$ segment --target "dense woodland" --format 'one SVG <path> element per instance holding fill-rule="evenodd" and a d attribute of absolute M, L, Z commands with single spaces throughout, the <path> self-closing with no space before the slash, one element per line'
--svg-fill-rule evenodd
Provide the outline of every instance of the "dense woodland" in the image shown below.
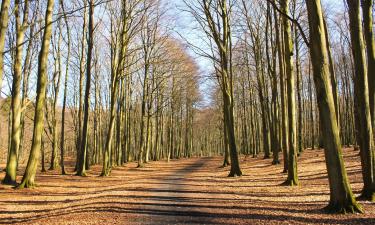
<path fill-rule="evenodd" d="M 37 170 L 57 170 L 64 176 L 67 172 L 64 166 L 67 160 L 75 160 L 75 175 L 84 177 L 92 165 L 102 165 L 101 176 L 111 176 L 111 169 L 133 161 L 141 168 L 151 161 L 210 156 L 222 156 L 222 166 L 228 168 L 228 177 L 242 176 L 240 156 L 272 158 L 272 165 L 283 164 L 285 181 L 282 185 L 299 186 L 298 158 L 307 149 L 324 149 L 330 192 L 330 200 L 326 208 L 329 212 L 352 213 L 365 211 L 356 200 L 375 201 L 375 57 L 373 9 L 373 0 L 344 0 L 345 6 L 339 13 L 332 13 L 325 0 L 182 0 L 175 8 L 174 1 L 158 0 L 45 0 L 1 0 L 0 19 L 0 84 L 2 96 L 1 105 L 1 160 L 6 162 L 4 185 L 12 185 L 20 189 L 34 187 L 38 180 Z M 360 156 L 363 181 L 362 194 L 356 199 L 351 189 L 342 152 L 343 146 L 356 148 Z M 179 17 L 185 17 L 191 27 L 190 33 L 178 28 L 174 13 L 177 9 Z M 23 175 L 21 180 L 17 180 L 17 175 Z"/>

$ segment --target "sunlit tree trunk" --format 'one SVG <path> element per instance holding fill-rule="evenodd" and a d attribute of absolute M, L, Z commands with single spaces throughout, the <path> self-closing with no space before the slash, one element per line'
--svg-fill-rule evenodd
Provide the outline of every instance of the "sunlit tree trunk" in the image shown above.
<path fill-rule="evenodd" d="M 5 39 L 8 26 L 9 16 L 9 14 L 8 9 L 9 11 L 10 0 L 2 0 L 1 6 L 0 17 L 0 62 L 0 93 L 2 88 L 2 84 L 4 69 L 3 71 L 4 63 L 4 56 L 3 52 L 4 52 Z"/>
<path fill-rule="evenodd" d="M 368 75 L 369 93 L 369 102 L 371 114 L 372 123 L 373 135 L 375 135 L 375 82 L 375 46 L 374 42 L 373 21 L 373 0 L 361 0 L 363 20 L 364 27 L 363 31 L 366 43 L 367 51 Z"/>
<path fill-rule="evenodd" d="M 45 26 L 42 44 L 41 49 L 39 54 L 38 67 L 37 93 L 35 110 L 34 119 L 34 124 L 33 137 L 31 149 L 26 169 L 21 183 L 18 187 L 21 188 L 29 188 L 35 186 L 35 177 L 40 153 L 41 149 L 41 141 L 43 132 L 44 120 L 44 115 L 43 108 L 44 110 L 46 92 L 47 78 L 47 73 L 48 55 L 51 37 L 52 35 L 52 19 L 54 4 L 54 0 L 48 0 L 46 12 L 45 17 Z"/>
<path fill-rule="evenodd" d="M 23 15 L 23 22 L 21 22 L 21 18 L 20 14 L 21 4 L 19 0 L 15 0 L 15 9 L 14 11 L 16 19 L 16 50 L 14 66 L 12 90 L 12 101 L 11 105 L 12 115 L 12 125 L 11 142 L 7 165 L 6 170 L 6 174 L 3 183 L 8 184 L 16 184 L 16 178 L 18 158 L 20 144 L 21 130 L 21 102 L 20 98 L 21 90 L 22 68 L 22 60 L 24 33 L 26 26 L 28 15 L 28 0 L 26 0 L 24 5 L 25 9 Z"/>
<path fill-rule="evenodd" d="M 324 27 L 322 10 L 320 0 L 315 1 L 306 1 L 308 13 L 310 35 L 310 52 L 312 61 L 316 93 L 322 128 L 325 148 L 324 149 L 330 189 L 330 201 L 326 209 L 331 212 L 360 212 L 362 211 L 361 207 L 357 204 L 352 192 L 344 165 L 340 139 L 336 118 L 334 101 L 332 88 L 330 80 L 329 64 Z"/>
<path fill-rule="evenodd" d="M 50 166 L 49 170 L 55 170 L 58 166 L 59 165 L 58 158 L 58 142 L 57 121 L 57 112 L 56 114 L 57 107 L 57 103 L 59 95 L 60 90 L 60 86 L 62 74 L 61 50 L 62 34 L 61 21 L 58 21 L 59 34 L 58 35 L 56 54 L 55 62 L 56 70 L 53 76 L 53 88 L 54 92 L 52 108 L 52 148 Z"/>
<path fill-rule="evenodd" d="M 280 86 L 281 118 L 281 126 L 280 128 L 282 132 L 281 142 L 283 155 L 283 164 L 284 168 L 283 171 L 285 174 L 288 170 L 288 153 L 289 149 L 288 144 L 288 125 L 287 116 L 288 112 L 285 93 L 286 93 L 285 80 L 285 64 L 283 54 L 283 48 L 282 33 L 284 32 L 280 32 L 279 17 L 278 19 L 277 14 L 275 10 L 274 12 L 275 28 L 276 41 L 278 56 Z"/>
<path fill-rule="evenodd" d="M 354 78 L 355 106 L 358 111 L 358 120 L 359 124 L 357 125 L 359 137 L 360 152 L 362 165 L 362 170 L 364 185 L 361 197 L 375 202 L 375 150 L 371 120 L 371 113 L 369 101 L 369 89 L 366 62 L 364 39 L 363 41 L 362 23 L 360 15 L 360 0 L 347 0 L 349 11 L 350 29 L 352 48 L 355 70 Z"/>
<path fill-rule="evenodd" d="M 314 106 L 313 99 L 313 95 L 312 84 L 313 86 L 312 80 L 312 76 L 310 66 L 309 67 L 309 74 L 308 78 L 309 92 L 309 98 L 310 108 L 309 106 L 310 112 L 310 119 L 311 127 L 310 125 L 311 139 L 311 149 L 314 150 L 315 148 L 315 128 L 314 121 L 313 104 Z"/>
<path fill-rule="evenodd" d="M 329 40 L 329 36 L 327 24 L 324 18 L 323 23 L 324 21 L 324 27 L 326 35 L 326 43 L 329 60 L 330 77 L 332 88 L 334 100 L 336 115 L 338 126 L 339 131 L 340 129 L 340 125 L 339 121 L 340 117 L 339 103 L 338 90 L 337 77 L 336 79 L 335 68 L 333 58 L 331 53 L 331 49 Z"/>
<path fill-rule="evenodd" d="M 295 47 L 296 57 L 295 55 L 296 65 L 296 84 L 297 88 L 296 88 L 298 104 L 298 118 L 297 139 L 297 144 L 296 142 L 297 150 L 298 154 L 302 153 L 303 149 L 303 145 L 302 128 L 303 124 L 302 123 L 302 113 L 303 111 L 302 106 L 301 87 L 301 83 L 303 82 L 302 78 L 300 60 L 300 48 L 298 38 L 298 33 L 296 28 L 294 28 Z"/>
<path fill-rule="evenodd" d="M 69 73 L 69 64 L 71 48 L 70 33 L 70 27 L 68 23 L 67 16 L 65 11 L 64 4 L 63 0 L 60 0 L 60 5 L 61 5 L 64 16 L 64 20 L 66 25 L 67 39 L 67 55 L 65 69 L 64 91 L 61 121 L 60 152 L 60 164 L 62 176 L 66 174 L 64 163 L 65 147 L 65 116 L 66 112 L 67 96 L 67 89 Z"/>
<path fill-rule="evenodd" d="M 285 16 L 282 19 L 283 24 L 284 38 L 284 43 L 285 51 L 284 53 L 286 69 L 287 87 L 288 92 L 287 93 L 288 117 L 288 145 L 289 149 L 288 162 L 288 177 L 284 184 L 293 186 L 298 184 L 297 164 L 296 133 L 296 118 L 295 95 L 295 76 L 293 68 L 293 43 L 291 35 L 291 28 L 289 20 Z M 289 0 L 282 0 L 281 5 L 282 11 L 286 14 L 288 14 Z"/>
<path fill-rule="evenodd" d="M 82 132 L 83 132 L 82 128 L 83 124 L 84 108 L 84 87 L 85 65 L 85 61 L 86 63 L 85 56 L 86 47 L 87 39 L 86 41 L 87 29 L 87 0 L 83 0 L 83 19 L 82 32 L 80 41 L 80 45 L 81 49 L 80 48 L 79 65 L 79 93 L 78 112 L 77 116 L 78 118 L 76 126 L 77 137 L 76 142 L 77 157 L 76 162 L 76 166 L 75 170 L 77 170 L 80 159 L 81 151 Z"/>
<path fill-rule="evenodd" d="M 79 160 L 77 168 L 77 172 L 76 175 L 81 176 L 86 176 L 86 160 L 88 140 L 88 129 L 90 104 L 89 97 L 90 99 L 91 76 L 91 67 L 93 46 L 94 32 L 94 0 L 89 0 L 89 17 L 87 45 L 88 47 L 87 53 L 86 74 L 86 88 L 85 92 L 84 111 L 82 134 L 80 142 L 80 149 Z"/>

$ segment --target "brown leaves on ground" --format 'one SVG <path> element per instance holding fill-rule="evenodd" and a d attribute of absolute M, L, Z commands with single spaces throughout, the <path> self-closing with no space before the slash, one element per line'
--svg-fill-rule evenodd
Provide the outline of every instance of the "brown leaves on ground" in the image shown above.
<path fill-rule="evenodd" d="M 184 223 L 189 224 L 375 224 L 375 205 L 368 202 L 361 202 L 365 209 L 365 214 L 343 215 L 335 215 L 325 214 L 321 209 L 327 204 L 329 197 L 328 183 L 322 150 L 308 150 L 299 159 L 299 169 L 300 187 L 291 187 L 279 186 L 287 176 L 281 173 L 283 165 L 271 166 L 271 159 L 265 160 L 258 158 L 240 158 L 244 176 L 239 178 L 227 178 L 228 168 L 219 168 L 223 158 L 196 158 L 167 162 L 151 162 L 144 168 L 136 169 L 136 163 L 130 163 L 124 167 L 114 168 L 111 177 L 99 177 L 101 166 L 94 166 L 87 177 L 79 177 L 71 175 L 61 176 L 54 172 L 38 175 L 37 180 L 39 187 L 29 190 L 16 190 L 6 186 L 0 186 L 0 224 L 18 223 L 23 224 L 180 224 Z M 354 192 L 358 195 L 362 187 L 360 163 L 357 151 L 345 149 L 345 163 Z M 0 177 L 4 177 L 3 171 Z M 68 171 L 72 172 L 71 166 Z"/>

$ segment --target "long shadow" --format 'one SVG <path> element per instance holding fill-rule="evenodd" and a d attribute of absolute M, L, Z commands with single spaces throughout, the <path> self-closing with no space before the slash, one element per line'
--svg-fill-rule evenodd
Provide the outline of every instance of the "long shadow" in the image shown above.
<path fill-rule="evenodd" d="M 5 204 L 44 205 L 49 204 L 65 204 L 60 207 L 43 210 L 7 211 L 1 209 L 0 214 L 10 215 L 7 217 L 3 217 L 0 224 L 6 224 L 20 222 L 28 222 L 43 219 L 51 219 L 67 215 L 98 212 L 143 215 L 146 221 L 154 221 L 158 218 L 165 218 L 176 223 L 201 224 L 219 224 L 224 220 L 223 224 L 230 224 L 232 218 L 241 219 L 248 223 L 252 220 L 258 220 L 263 222 L 276 221 L 280 223 L 287 221 L 299 223 L 322 224 L 340 224 L 344 223 L 369 224 L 375 224 L 375 219 L 350 218 L 343 220 L 339 220 L 332 218 L 305 218 L 304 214 L 322 214 L 321 210 L 316 210 L 324 205 L 326 201 L 315 201 L 307 206 L 305 203 L 289 202 L 286 208 L 285 203 L 271 198 L 284 197 L 287 192 L 279 193 L 260 192 L 245 194 L 234 191 L 238 186 L 229 187 L 231 191 L 216 191 L 192 190 L 188 187 L 214 186 L 216 180 L 209 176 L 203 176 L 194 172 L 210 172 L 213 171 L 204 166 L 209 158 L 203 158 L 192 163 L 188 162 L 182 167 L 167 173 L 159 173 L 148 179 L 154 181 L 147 184 L 155 184 L 150 187 L 128 188 L 124 185 L 100 186 L 104 189 L 71 194 L 63 193 L 39 193 L 43 196 L 82 196 L 82 199 L 69 199 L 58 201 L 0 201 Z M 233 195 L 248 197 L 267 197 L 267 199 L 258 199 L 234 198 Z M 306 197 L 323 194 L 314 192 L 303 194 L 293 194 Z M 210 185 L 201 185 L 196 182 L 203 182 L 198 177 L 206 177 L 205 183 L 209 181 Z M 253 178 L 241 180 L 241 182 L 254 182 L 259 179 Z M 109 193 L 115 191 L 125 191 L 123 195 Z M 109 198 L 115 201 L 103 202 L 97 200 Z M 12 216 L 20 213 L 24 214 L 21 219 Z M 264 207 L 265 202 L 275 207 Z M 155 170 L 145 171 L 148 176 Z M 305 205 L 300 209 L 292 206 Z M 305 176 L 320 176 L 319 173 Z M 204 197 L 193 196 L 201 193 Z M 90 194 L 99 196 L 84 197 Z M 58 185 L 49 185 L 53 187 L 62 187 Z M 216 197 L 219 195 L 229 195 L 224 197 Z M 174 167 L 168 166 L 168 171 Z M 192 185 L 186 182 L 194 182 Z M 74 188 L 84 188 L 78 186 Z M 93 201 L 88 203 L 83 201 Z M 255 187 L 248 185 L 249 188 Z M 223 177 L 215 177 L 220 179 Z"/>
<path fill-rule="evenodd" d="M 46 218 L 50 219 L 67 215 L 71 215 L 83 213 L 122 213 L 161 217 L 164 218 L 171 219 L 175 222 L 180 222 L 192 224 L 220 224 L 216 219 L 228 220 L 222 224 L 230 224 L 233 218 L 245 220 L 259 220 L 266 223 L 271 221 L 284 222 L 288 221 L 288 223 L 295 222 L 313 224 L 367 224 L 375 224 L 375 218 L 364 219 L 362 218 L 351 218 L 340 220 L 336 219 L 318 218 L 312 218 L 298 217 L 290 215 L 278 215 L 254 213 L 241 214 L 235 213 L 217 213 L 205 212 L 193 210 L 185 211 L 165 209 L 125 208 L 116 206 L 109 206 L 105 207 L 101 206 L 100 208 L 96 207 L 88 207 L 77 210 L 74 209 L 50 215 L 42 215 L 26 217 L 27 218 L 15 219 L 10 217 L 0 221 L 0 224 L 18 223 L 25 222 L 30 222 L 37 219 L 42 219 Z M 150 222 L 154 220 L 149 217 Z M 148 221 L 148 219 L 144 219 L 144 221 Z"/>
<path fill-rule="evenodd" d="M 276 205 L 284 205 L 284 203 L 276 200 L 254 199 L 238 199 L 232 198 L 208 197 L 201 197 L 171 196 L 149 195 L 115 195 L 107 194 L 109 195 L 96 196 L 75 200 L 48 201 L 1 201 L 0 203 L 17 204 L 40 205 L 70 203 L 75 203 L 82 206 L 84 204 L 80 204 L 81 201 L 90 201 L 97 200 L 98 198 L 123 199 L 139 201 L 145 200 L 160 202 L 170 202 L 171 206 L 173 202 L 192 203 L 200 203 L 204 204 L 209 203 L 222 203 L 241 204 L 245 203 L 249 205 L 253 203 L 260 203 L 258 204 L 266 203 L 270 203 Z M 2 210 L 0 214 L 15 213 L 30 213 L 35 212 L 35 210 L 23 211 L 6 211 Z M 300 205 L 306 205 L 305 203 L 293 202 L 289 202 L 287 206 Z M 312 203 L 318 205 L 326 203 L 325 201 L 315 201 Z M 62 210 L 67 209 L 72 206 L 65 207 L 67 208 L 61 207 L 57 210 Z M 50 212 L 54 211 L 54 209 L 49 210 L 41 210 L 41 212 L 45 211 Z"/>
<path fill-rule="evenodd" d="M 175 194 L 187 194 L 187 191 L 179 190 L 177 184 L 176 186 L 173 184 L 184 180 L 184 176 L 188 175 L 195 172 L 195 171 L 200 170 L 208 159 L 207 158 L 203 158 L 199 160 L 185 165 L 181 169 L 173 170 L 172 169 L 172 173 L 161 175 L 154 176 L 153 179 L 165 181 L 169 181 L 173 180 L 175 183 L 171 183 L 170 187 L 174 187 L 169 190 L 165 189 L 166 190 L 151 188 L 147 189 L 143 188 L 139 189 L 131 188 L 133 189 L 126 189 L 126 187 L 120 185 L 118 186 L 98 191 L 90 191 L 82 193 L 73 193 L 69 194 L 65 193 L 40 193 L 40 195 L 45 196 L 84 196 L 89 194 L 100 195 L 87 198 L 83 198 L 84 201 L 91 200 L 95 201 L 97 199 L 109 197 L 104 194 L 115 191 L 130 191 L 137 192 L 156 193 L 157 195 L 162 192 L 171 192 Z M 66 199 L 68 200 L 56 201 L 0 201 L 0 203 L 7 204 L 39 205 L 54 204 L 60 204 L 79 203 L 79 200 Z M 49 218 L 47 217 L 54 215 L 55 210 L 51 209 L 46 210 L 41 210 L 40 212 L 36 210 L 22 211 L 1 211 L 0 214 L 13 214 L 13 215 L 21 213 L 23 214 L 32 213 L 43 213 L 45 217 Z M 24 217 L 21 219 L 17 219 L 13 217 L 9 217 L 7 218 L 3 218 L 7 221 L 4 223 L 15 222 L 22 222 Z M 168 203 L 163 206 L 168 208 L 170 208 L 172 214 L 175 213 L 174 205 Z M 145 195 L 143 196 L 133 196 L 139 198 L 137 199 L 148 200 L 150 196 Z M 69 210 L 69 208 L 73 206 L 66 207 L 59 207 L 59 211 Z M 62 186 L 57 185 L 48 185 L 45 187 L 60 188 Z M 171 197 L 170 200 L 174 202 L 179 201 L 179 198 Z M 132 196 L 123 195 L 125 196 L 116 196 L 119 198 L 128 198 Z M 82 205 L 78 204 L 76 211 L 79 212 Z M 35 218 L 27 218 L 28 220 L 39 219 L 40 215 Z M 176 213 L 176 217 L 180 216 Z M 153 214 L 148 215 L 153 217 Z M 148 214 L 144 212 L 145 216 Z M 173 177 L 171 180 L 171 176 Z"/>
<path fill-rule="evenodd" d="M 3 211 L 4 214 L 9 214 L 9 215 L 21 213 L 25 214 L 32 213 L 39 213 L 48 215 L 52 215 L 59 212 L 69 210 L 79 210 L 80 208 L 93 207 L 101 208 L 110 205 L 126 205 L 128 209 L 130 206 L 137 206 L 141 208 L 149 207 L 161 207 L 166 208 L 173 207 L 173 209 L 179 208 L 190 209 L 209 209 L 232 210 L 246 210 L 269 211 L 278 211 L 290 213 L 306 213 L 308 212 L 313 214 L 320 213 L 318 210 L 314 211 L 305 209 L 281 208 L 283 205 L 272 207 L 265 207 L 261 205 L 255 206 L 251 205 L 247 206 L 229 205 L 224 202 L 217 202 L 221 204 L 216 205 L 208 204 L 206 203 L 212 203 L 212 201 L 208 201 L 204 204 L 194 202 L 192 203 L 185 201 L 178 201 L 180 202 L 173 201 L 165 203 L 161 202 L 141 202 L 139 201 L 130 203 L 125 200 L 123 201 L 113 201 L 109 202 L 105 201 L 98 201 L 90 203 L 80 204 L 70 206 L 66 207 L 62 207 L 57 209 L 37 210 L 10 211 Z M 143 198 L 141 200 L 146 200 L 148 196 L 138 196 Z M 8 219 L 13 217 L 8 217 Z"/>

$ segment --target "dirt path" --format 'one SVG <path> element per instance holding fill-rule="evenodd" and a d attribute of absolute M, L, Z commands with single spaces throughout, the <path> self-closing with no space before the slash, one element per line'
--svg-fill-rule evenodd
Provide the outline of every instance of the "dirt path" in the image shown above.
<path fill-rule="evenodd" d="M 284 187 L 279 185 L 284 179 L 286 175 L 281 174 L 282 166 L 271 166 L 271 160 L 245 158 L 241 159 L 244 176 L 240 178 L 227 178 L 227 169 L 218 168 L 221 163 L 221 158 L 203 158 L 185 159 L 168 163 L 164 162 L 152 162 L 142 169 L 136 169 L 133 163 L 129 164 L 124 167 L 114 169 L 111 176 L 107 178 L 98 177 L 100 166 L 93 167 L 88 177 L 83 178 L 70 175 L 66 176 L 60 176 L 53 172 L 38 175 L 38 181 L 39 187 L 31 190 L 15 190 L 0 184 L 0 224 L 18 223 L 23 224 L 181 224 L 185 223 L 190 224 L 375 224 L 375 205 L 368 202 L 361 202 L 366 210 L 366 214 L 358 215 L 326 215 L 319 210 L 325 206 L 329 197 L 323 152 L 319 151 L 306 151 L 299 160 L 300 187 Z M 346 165 L 348 169 L 353 189 L 357 195 L 361 188 L 361 179 L 358 153 L 351 150 L 346 150 Z M 5 175 L 2 171 L 0 179 Z"/>

